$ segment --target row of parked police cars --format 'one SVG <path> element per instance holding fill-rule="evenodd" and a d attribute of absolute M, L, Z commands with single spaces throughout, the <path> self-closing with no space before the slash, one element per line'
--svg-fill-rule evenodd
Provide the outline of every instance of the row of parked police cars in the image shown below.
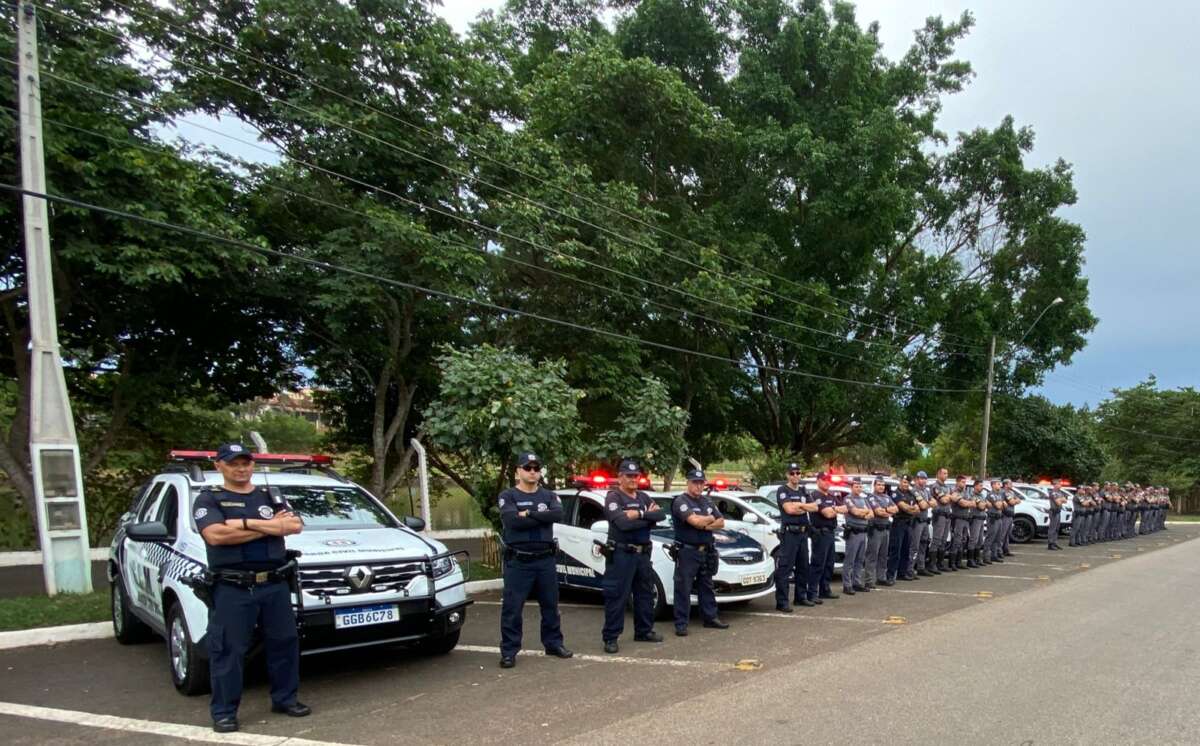
<path fill-rule="evenodd" d="M 453 552 L 425 533 L 422 519 L 393 514 L 379 499 L 333 470 L 326 455 L 256 454 L 255 484 L 269 487 L 274 499 L 287 502 L 305 521 L 304 533 L 287 537 L 288 548 L 301 552 L 293 594 L 303 655 L 399 643 L 432 653 L 446 653 L 456 646 L 471 602 L 466 593 L 465 551 Z M 206 644 L 208 609 L 188 581 L 207 567 L 206 548 L 193 519 L 192 505 L 202 488 L 220 485 L 220 475 L 209 468 L 213 452 L 172 451 L 168 466 L 143 485 L 122 517 L 110 547 L 108 565 L 114 633 L 119 643 L 130 644 L 160 636 L 166 639 L 170 674 L 177 689 L 187 695 L 206 692 L 209 680 Z M 714 533 L 720 562 L 714 582 L 718 604 L 742 603 L 773 593 L 778 521 L 777 484 L 746 491 L 733 481 L 717 478 L 708 485 L 710 496 L 726 519 L 726 527 Z M 608 533 L 603 506 L 607 491 L 615 486 L 613 477 L 598 473 L 571 479 L 568 487 L 556 490 L 564 505 L 564 519 L 553 530 L 558 546 L 557 575 L 562 586 L 600 591 L 605 566 L 600 547 Z M 665 618 L 673 607 L 673 563 L 665 549 L 673 540 L 669 504 L 676 493 L 651 491 L 648 479 L 639 485 L 667 509 L 667 517 L 652 533 L 656 615 Z M 1018 484 L 1025 501 L 1017 507 L 1013 540 L 1021 543 L 1045 534 L 1048 524 L 1048 484 Z M 858 476 L 868 494 L 877 478 L 895 489 L 898 480 L 884 475 L 834 475 L 832 489 L 847 494 L 851 477 Z M 839 531 L 836 547 L 838 568 L 845 548 Z M 1070 504 L 1062 515 L 1063 528 L 1070 527 Z M 805 486 L 815 490 L 815 480 L 806 480 Z"/>

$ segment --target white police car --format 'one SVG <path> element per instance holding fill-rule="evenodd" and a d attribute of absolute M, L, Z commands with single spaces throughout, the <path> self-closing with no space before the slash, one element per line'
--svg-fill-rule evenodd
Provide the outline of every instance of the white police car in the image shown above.
<path fill-rule="evenodd" d="M 755 493 L 738 491 L 736 483 L 714 482 L 708 484 L 706 494 L 726 519 L 726 529 L 747 535 L 761 545 L 768 556 L 773 557 L 779 544 L 778 534 L 780 510 L 777 504 Z M 677 493 L 651 492 L 651 497 L 669 512 L 671 503 Z"/>
<path fill-rule="evenodd" d="M 845 542 L 842 528 L 845 522 L 843 514 L 838 514 L 834 545 L 835 561 L 834 567 L 835 571 L 840 572 L 845 554 Z M 778 510 L 777 492 L 785 484 L 775 484 L 759 487 L 757 495 Z M 844 497 L 850 493 L 849 487 L 845 486 L 842 475 L 832 475 L 829 489 L 831 493 L 840 495 Z M 801 478 L 800 487 L 806 491 L 811 492 L 816 491 L 816 478 Z M 868 486 L 864 485 L 864 492 Z"/>
<path fill-rule="evenodd" d="M 1047 537 L 1050 511 L 1049 483 L 1014 483 L 1014 487 L 1024 499 L 1014 510 L 1014 523 L 1011 538 L 1013 543 L 1027 543 L 1039 537 Z M 1069 499 L 1060 511 L 1060 533 L 1066 532 L 1073 520 L 1073 503 Z"/>
<path fill-rule="evenodd" d="M 440 543 L 417 533 L 425 526 L 419 518 L 398 518 L 365 490 L 332 471 L 326 456 L 255 454 L 256 465 L 277 467 L 276 472 L 255 471 L 253 483 L 276 491 L 306 523 L 303 533 L 285 538 L 288 550 L 298 550 L 300 598 L 293 594 L 302 655 L 402 642 L 432 653 L 447 653 L 457 645 L 466 614 L 465 576 L 453 553 Z M 218 473 L 201 469 L 216 454 L 198 451 L 172 451 L 173 463 L 145 484 L 120 522 L 110 547 L 108 566 L 114 634 L 121 644 L 148 640 L 152 631 L 166 637 L 172 681 L 181 693 L 198 694 L 209 690 L 206 636 L 209 609 L 184 580 L 206 568 L 206 545 L 196 529 L 192 506 L 202 487 L 222 484 Z"/>
<path fill-rule="evenodd" d="M 605 542 L 609 526 L 604 513 L 604 501 L 610 482 L 615 489 L 615 481 L 599 475 L 574 480 L 576 488 L 556 490 L 563 504 L 563 522 L 554 524 L 554 536 L 558 544 L 557 571 L 560 585 L 597 591 L 602 589 L 605 560 L 594 541 Z M 774 562 L 759 543 L 739 532 L 724 529 L 713 532 L 719 559 L 718 572 L 713 576 L 717 604 L 743 602 L 770 595 L 774 589 Z M 661 619 L 668 618 L 673 608 L 673 587 L 674 563 L 667 554 L 666 547 L 675 540 L 669 509 L 668 515 L 651 533 L 653 547 L 650 556 L 655 573 L 655 616 Z M 693 595 L 691 602 L 696 605 L 698 599 Z"/>

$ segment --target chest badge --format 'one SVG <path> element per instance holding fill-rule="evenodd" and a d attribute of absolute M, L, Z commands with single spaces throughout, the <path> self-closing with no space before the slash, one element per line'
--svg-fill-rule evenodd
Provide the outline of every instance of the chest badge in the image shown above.
<path fill-rule="evenodd" d="M 274 511 L 269 505 L 263 505 L 258 508 L 258 513 L 262 519 L 271 519 L 274 515 Z"/>

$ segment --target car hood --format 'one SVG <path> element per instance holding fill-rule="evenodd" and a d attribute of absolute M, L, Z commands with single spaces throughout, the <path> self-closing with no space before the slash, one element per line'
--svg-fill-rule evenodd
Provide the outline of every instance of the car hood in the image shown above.
<path fill-rule="evenodd" d="M 751 549 L 761 549 L 761 545 L 750 537 L 739 532 L 722 529 L 713 532 L 718 551 L 721 555 L 731 552 L 738 552 Z M 671 544 L 675 539 L 673 528 L 667 527 L 650 531 L 653 540 Z"/>
<path fill-rule="evenodd" d="M 436 540 L 425 538 L 405 529 L 380 527 L 354 530 L 310 530 L 286 538 L 287 548 L 301 551 L 300 565 L 304 565 L 418 558 L 424 558 L 445 551 L 445 546 Z"/>

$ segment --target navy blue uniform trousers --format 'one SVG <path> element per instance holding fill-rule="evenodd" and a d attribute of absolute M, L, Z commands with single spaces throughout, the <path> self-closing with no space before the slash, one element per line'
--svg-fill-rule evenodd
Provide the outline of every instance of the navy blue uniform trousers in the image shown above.
<path fill-rule="evenodd" d="M 556 559 L 553 554 L 528 560 L 519 557 L 505 561 L 503 578 L 504 582 L 501 613 L 501 657 L 514 657 L 521 648 L 522 636 L 522 613 L 525 602 L 531 595 L 537 598 L 541 614 L 541 642 L 544 649 L 554 649 L 563 646 L 563 637 L 558 606 L 559 588 L 556 573 Z"/>
<path fill-rule="evenodd" d="M 829 529 L 822 530 L 816 529 L 812 538 L 812 553 L 807 581 L 807 595 L 810 600 L 814 600 L 821 595 L 828 595 L 832 592 L 830 586 L 832 579 L 835 560 L 835 539 L 833 531 Z"/>
<path fill-rule="evenodd" d="M 219 582 L 213 586 L 213 607 L 210 611 L 207 634 L 212 692 L 210 709 L 213 720 L 236 716 L 243 688 L 244 661 L 251 644 L 256 625 L 262 628 L 271 700 L 274 705 L 289 706 L 296 702 L 299 683 L 299 648 L 296 624 L 289 585 L 282 581 L 246 588 Z"/>
<path fill-rule="evenodd" d="M 776 551 L 775 598 L 777 606 L 786 606 L 789 601 L 789 586 L 794 582 L 794 599 L 797 603 L 805 598 L 809 571 L 809 536 L 807 526 L 804 533 L 789 532 L 780 528 L 780 543 Z"/>
<path fill-rule="evenodd" d="M 693 587 L 695 588 L 702 616 L 705 621 L 716 620 L 718 612 L 712 575 L 707 568 L 707 553 L 690 546 L 685 545 L 680 548 L 674 572 L 674 623 L 677 628 L 687 628 L 690 615 L 690 598 Z M 715 551 L 715 547 L 710 547 L 708 551 Z"/>
<path fill-rule="evenodd" d="M 612 558 L 606 562 L 606 568 L 602 586 L 605 606 L 605 620 L 601 635 L 604 641 L 616 640 L 623 633 L 625 606 L 632 591 L 634 606 L 634 629 L 637 636 L 650 634 L 653 630 L 655 582 L 649 553 L 636 553 L 615 549 Z"/>
<path fill-rule="evenodd" d="M 899 577 L 905 577 L 911 573 L 912 569 L 909 565 L 911 554 L 911 538 L 913 521 L 892 521 L 888 553 L 887 570 L 888 580 L 894 580 Z"/>

